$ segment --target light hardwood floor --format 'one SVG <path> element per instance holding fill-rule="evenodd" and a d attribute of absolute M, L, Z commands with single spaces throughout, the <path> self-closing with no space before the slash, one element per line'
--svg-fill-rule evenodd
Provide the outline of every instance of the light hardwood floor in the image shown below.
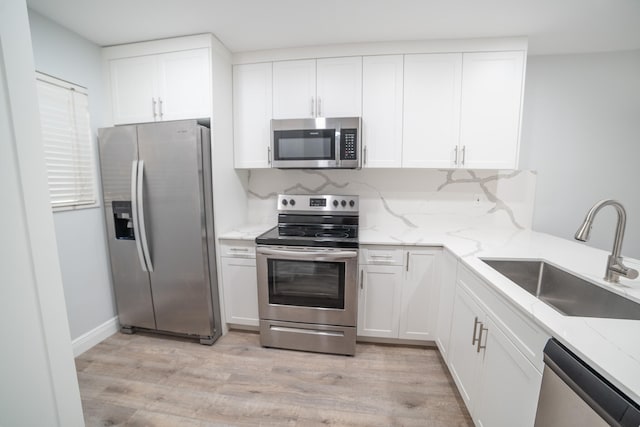
<path fill-rule="evenodd" d="M 394 426 L 473 426 L 472 422 L 436 349 L 358 343 L 356 357 L 329 355 L 262 348 L 257 333 L 232 331 L 210 347 L 186 340 L 138 334 L 128 335 L 117 333 L 77 358 L 76 363 L 85 418 L 87 426 L 193 426 L 246 425 L 283 426 L 287 425 Z"/>

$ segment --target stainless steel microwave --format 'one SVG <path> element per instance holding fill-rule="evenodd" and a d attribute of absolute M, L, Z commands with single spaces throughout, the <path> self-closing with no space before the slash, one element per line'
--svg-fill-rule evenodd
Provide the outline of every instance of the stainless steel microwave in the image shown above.
<path fill-rule="evenodd" d="M 343 118 L 287 119 L 272 119 L 271 124 L 271 145 L 272 167 L 277 168 L 334 168 L 357 169 L 361 168 L 362 161 L 361 134 L 361 117 L 356 117 Z"/>

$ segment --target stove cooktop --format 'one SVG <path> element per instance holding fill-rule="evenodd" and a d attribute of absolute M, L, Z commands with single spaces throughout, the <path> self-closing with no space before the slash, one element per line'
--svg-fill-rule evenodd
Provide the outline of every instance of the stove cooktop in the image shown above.
<path fill-rule="evenodd" d="M 289 233 L 281 233 L 278 226 L 276 226 L 256 238 L 256 243 L 260 245 L 296 246 L 320 247 L 343 248 L 359 248 L 358 237 L 343 237 L 343 234 L 339 237 L 322 235 L 311 236 L 289 235 Z"/>
<path fill-rule="evenodd" d="M 359 200 L 358 196 L 338 195 L 278 195 L 278 225 L 271 229 L 256 238 L 256 243 L 262 245 L 297 246 L 343 248 L 358 248 Z"/>

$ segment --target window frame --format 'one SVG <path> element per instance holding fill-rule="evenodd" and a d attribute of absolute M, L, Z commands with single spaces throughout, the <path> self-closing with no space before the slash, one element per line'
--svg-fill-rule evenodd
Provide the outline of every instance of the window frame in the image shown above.
<path fill-rule="evenodd" d="M 89 159 L 86 163 L 90 168 L 90 192 L 93 200 L 87 200 L 77 199 L 73 201 L 61 203 L 54 203 L 50 181 L 48 157 L 47 151 L 48 145 L 45 138 L 41 107 L 40 95 L 38 92 L 38 107 L 41 119 L 40 123 L 41 127 L 43 148 L 46 172 L 47 176 L 47 186 L 50 198 L 50 205 L 53 212 L 67 211 L 96 208 L 100 207 L 100 199 L 98 165 L 96 137 L 91 125 L 91 119 L 89 111 L 89 94 L 87 88 L 36 70 L 36 85 L 43 83 L 55 86 L 68 90 L 70 95 L 79 94 L 86 96 L 87 114 L 86 130 L 88 137 L 88 141 L 79 143 L 77 142 L 69 142 L 72 144 L 86 144 Z M 71 115 L 76 118 L 78 112 L 74 105 Z M 74 125 L 74 131 L 77 136 L 78 128 Z M 82 194 L 79 191 L 75 194 Z M 76 162 L 75 158 L 71 159 Z"/>

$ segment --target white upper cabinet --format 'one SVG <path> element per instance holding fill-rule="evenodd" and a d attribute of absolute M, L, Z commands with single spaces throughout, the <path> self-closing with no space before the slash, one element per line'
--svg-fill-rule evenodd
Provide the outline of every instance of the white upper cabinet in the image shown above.
<path fill-rule="evenodd" d="M 235 111 L 236 168 L 255 168 L 270 167 L 263 146 L 270 132 L 263 132 L 265 116 L 270 114 L 270 119 L 304 119 L 322 117 L 362 117 L 362 167 L 370 168 L 514 169 L 518 167 L 521 119 L 526 57 L 526 42 L 522 39 L 497 39 L 439 44 L 435 42 L 423 43 L 424 51 L 416 44 L 370 44 L 362 49 L 368 56 L 342 56 L 354 51 L 354 47 L 310 49 L 305 59 L 293 59 L 298 51 L 258 52 L 238 55 L 236 69 L 247 67 L 246 76 L 237 75 L 234 85 L 234 102 L 241 104 Z M 157 93 L 150 81 L 138 86 L 130 84 L 121 76 L 120 86 L 134 88 L 122 93 L 122 98 L 115 101 L 128 116 L 135 117 L 150 109 L 149 95 Z M 127 63 L 131 73 L 145 74 L 146 63 Z M 272 100 L 270 113 L 264 105 L 270 95 Z M 314 52 L 317 57 L 329 52 L 337 57 L 313 58 Z M 272 65 L 271 77 L 266 72 L 267 62 Z M 265 92 L 269 77 L 271 81 L 271 92 Z"/>
<path fill-rule="evenodd" d="M 393 168 L 401 167 L 402 163 L 403 105 L 403 55 L 380 55 L 380 56 L 363 57 L 362 90 L 362 122 L 363 162 L 364 167 L 382 168 L 386 167 Z"/>
<path fill-rule="evenodd" d="M 521 51 L 499 52 L 465 53 L 463 61 L 460 139 L 462 166 L 468 168 L 510 169 L 517 168 L 519 145 L 521 112 L 524 78 L 525 53 Z"/>
<path fill-rule="evenodd" d="M 310 118 L 315 117 L 316 105 L 316 59 L 311 60 L 282 61 L 273 63 L 273 119 L 299 118 Z"/>
<path fill-rule="evenodd" d="M 273 63 L 273 119 L 361 116 L 362 88 L 362 57 L 347 57 L 345 58 L 333 58 L 314 60 L 279 61 Z"/>
<path fill-rule="evenodd" d="M 110 70 L 113 118 L 115 124 L 146 122 L 157 120 L 157 79 L 153 78 L 157 71 L 157 58 L 151 55 L 138 57 L 110 60 Z"/>
<path fill-rule="evenodd" d="M 159 90 L 158 95 L 162 104 L 161 120 L 174 120 L 206 117 L 210 116 L 211 92 L 209 65 L 210 64 L 209 49 L 204 48 L 158 55 Z"/>
<path fill-rule="evenodd" d="M 237 65 L 233 67 L 234 152 L 234 163 L 236 168 L 265 168 L 270 167 L 270 122 L 272 115 L 272 63 L 265 63 Z"/>
<path fill-rule="evenodd" d="M 405 55 L 404 84 L 404 127 L 402 153 L 402 167 L 439 168 L 455 167 L 456 150 L 458 145 L 460 117 L 460 102 L 462 67 L 462 54 L 458 53 L 449 54 L 427 54 Z"/>
<path fill-rule="evenodd" d="M 189 50 L 158 54 L 111 59 L 109 65 L 113 114 L 113 123 L 118 124 L 206 117 L 211 116 L 211 89 L 209 48 L 201 48 Z"/>
<path fill-rule="evenodd" d="M 360 117 L 362 113 L 362 57 L 346 57 L 344 58 L 317 59 L 317 73 L 316 92 L 317 100 L 316 117 Z"/>

